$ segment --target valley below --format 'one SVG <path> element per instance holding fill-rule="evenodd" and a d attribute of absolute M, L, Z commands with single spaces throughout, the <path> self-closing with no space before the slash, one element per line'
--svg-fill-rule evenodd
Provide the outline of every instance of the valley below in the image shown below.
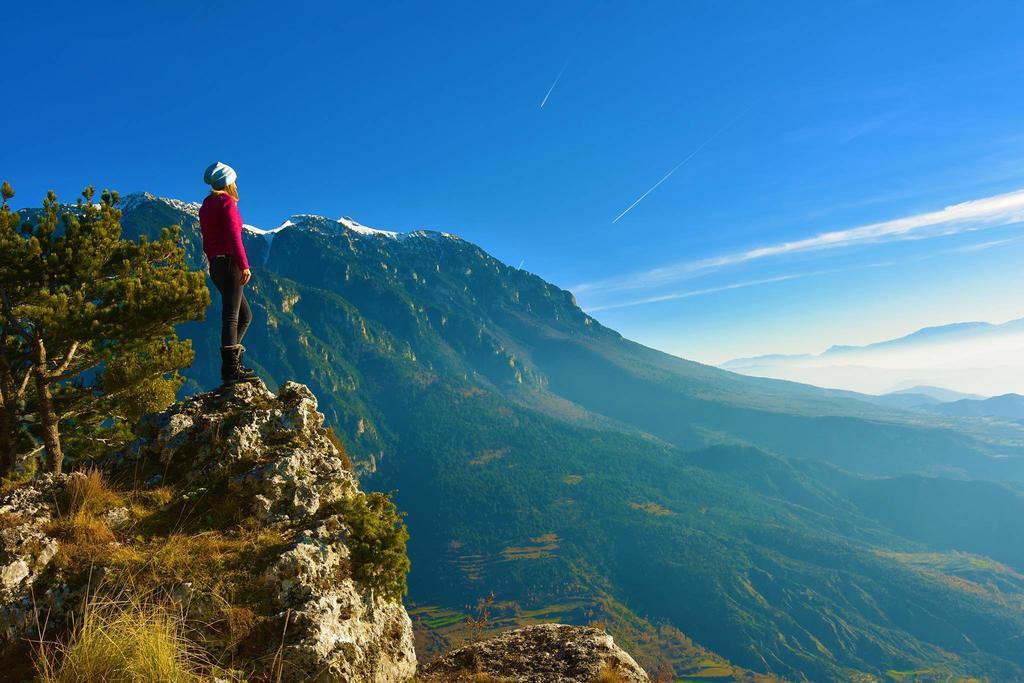
<path fill-rule="evenodd" d="M 392 492 L 410 530 L 409 606 L 421 659 L 471 639 L 474 629 L 490 631 L 551 621 L 604 625 L 650 674 L 685 680 L 923 680 L 1024 678 L 1024 445 L 1024 426 L 1010 419 L 904 410 L 856 393 L 739 374 L 666 355 L 628 340 L 582 311 L 568 292 L 498 260 L 456 236 L 437 232 L 389 233 L 317 216 L 291 216 L 287 226 L 274 232 L 249 230 L 244 238 L 254 270 L 248 293 L 255 320 L 246 339 L 247 358 L 272 389 L 291 379 L 307 384 L 360 472 L 361 487 Z M 125 235 L 152 235 L 176 223 L 194 267 L 202 267 L 196 205 L 133 194 L 123 202 Z M 178 327 L 197 351 L 183 394 L 218 384 L 217 326 L 212 319 Z"/>

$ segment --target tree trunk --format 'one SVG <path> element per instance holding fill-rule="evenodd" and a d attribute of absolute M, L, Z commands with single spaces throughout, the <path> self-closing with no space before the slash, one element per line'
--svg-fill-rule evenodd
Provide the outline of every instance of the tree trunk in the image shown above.
<path fill-rule="evenodd" d="M 47 364 L 46 350 L 42 339 L 37 338 L 35 342 L 33 372 L 36 388 L 37 410 L 37 419 L 41 431 L 46 453 L 51 465 L 52 471 L 59 474 L 62 470 L 63 455 L 61 449 L 58 427 L 58 420 L 54 409 L 50 387 L 51 380 Z"/>
<path fill-rule="evenodd" d="M 17 400 L 15 382 L 9 368 L 4 364 L 0 364 L 0 399 L 2 403 L 0 407 L 0 474 L 6 476 L 11 474 L 16 463 L 17 447 Z"/>

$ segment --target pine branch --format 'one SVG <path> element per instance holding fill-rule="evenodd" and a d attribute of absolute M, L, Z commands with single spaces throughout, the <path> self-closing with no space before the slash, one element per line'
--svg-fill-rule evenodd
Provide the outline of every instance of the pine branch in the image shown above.
<path fill-rule="evenodd" d="M 17 390 L 15 395 L 17 398 L 21 398 L 26 390 L 31 376 L 31 372 L 26 372 L 23 377 L 20 385 Z"/>
<path fill-rule="evenodd" d="M 68 368 L 79 346 L 79 341 L 74 341 L 70 346 L 61 364 L 51 372 L 47 374 L 47 378 L 54 381 L 60 377 Z"/>

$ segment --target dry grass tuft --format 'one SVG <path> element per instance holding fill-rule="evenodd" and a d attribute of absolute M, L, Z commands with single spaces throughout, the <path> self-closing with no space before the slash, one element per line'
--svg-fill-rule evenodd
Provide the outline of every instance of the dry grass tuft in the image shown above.
<path fill-rule="evenodd" d="M 123 498 L 108 485 L 101 471 L 93 467 L 84 471 L 74 473 L 68 480 L 65 493 L 67 509 L 65 513 L 69 518 L 80 515 L 93 517 L 119 505 L 123 504 Z"/>
<path fill-rule="evenodd" d="M 61 540 L 60 560 L 64 565 L 71 564 L 73 556 L 92 559 L 103 553 L 117 537 L 102 518 L 101 514 L 124 503 L 123 498 L 109 486 L 99 470 L 91 469 L 83 472 L 76 472 L 67 480 L 61 514 L 47 525 L 47 532 Z"/>
<path fill-rule="evenodd" d="M 231 569 L 247 571 L 245 559 L 270 548 L 277 550 L 284 544 L 282 537 L 273 531 L 260 532 L 229 537 L 217 532 L 208 532 L 193 534 L 172 533 L 164 539 L 154 539 L 147 549 L 145 564 L 135 569 L 165 583 L 169 581 L 197 581 L 208 586 L 215 585 Z"/>
<path fill-rule="evenodd" d="M 97 567 L 103 567 L 104 586 L 117 586 L 116 599 L 92 597 L 72 624 L 62 623 L 50 642 L 36 644 L 36 657 L 21 657 L 26 666 L 34 666 L 40 683 L 62 683 L 66 681 L 164 681 L 175 683 L 182 681 L 241 680 L 245 673 L 218 668 L 236 661 L 253 665 L 282 639 L 279 621 L 266 616 L 273 608 L 274 591 L 260 580 L 259 570 L 282 552 L 291 538 L 243 514 L 231 497 L 216 489 L 191 498 L 172 486 L 127 490 L 115 489 L 97 470 L 74 473 L 55 503 L 57 512 L 45 527 L 60 543 L 53 565 L 55 578 L 71 586 L 88 587 Z M 108 527 L 109 511 L 126 507 L 131 524 Z M 21 521 L 13 516 L 0 518 L 0 527 Z M 178 590 L 185 582 L 193 586 L 185 594 Z M 149 599 L 135 599 L 124 595 L 147 595 Z M 173 598 L 152 600 L 157 593 Z"/>
<path fill-rule="evenodd" d="M 15 527 L 28 521 L 26 517 L 17 513 L 5 512 L 0 514 L 0 529 L 6 529 Z"/>
<path fill-rule="evenodd" d="M 625 683 L 625 680 L 620 672 L 616 669 L 605 664 L 599 673 L 595 683 Z"/>
<path fill-rule="evenodd" d="M 169 505 L 176 496 L 176 491 L 172 486 L 159 486 L 139 492 L 140 503 L 150 507 L 159 508 Z"/>
<path fill-rule="evenodd" d="M 160 681 L 170 683 L 196 683 L 204 679 L 200 673 L 205 665 L 198 651 L 186 637 L 180 615 L 156 602 L 139 598 L 100 599 L 93 597 L 86 603 L 78 627 L 65 642 L 39 644 L 36 662 L 40 683 L 77 683 L 83 681 L 103 681 L 107 683 L 127 683 L 139 681 Z"/>
<path fill-rule="evenodd" d="M 328 438 L 338 451 L 338 457 L 341 459 L 344 466 L 348 471 L 354 471 L 354 467 L 349 455 L 344 445 L 332 427 L 328 427 L 326 430 Z"/>
<path fill-rule="evenodd" d="M 97 518 L 84 515 L 77 515 L 70 518 L 59 518 L 49 524 L 47 531 L 57 537 L 66 545 L 76 546 L 80 550 L 98 550 L 97 546 L 101 546 L 114 541 L 116 537 L 105 522 Z"/>

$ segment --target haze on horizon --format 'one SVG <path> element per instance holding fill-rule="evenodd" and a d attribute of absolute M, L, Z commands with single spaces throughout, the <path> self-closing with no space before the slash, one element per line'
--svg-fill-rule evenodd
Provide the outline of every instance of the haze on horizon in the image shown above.
<path fill-rule="evenodd" d="M 924 387 L 935 387 L 965 394 L 987 397 L 1024 393 L 1024 318 L 999 324 L 970 323 L 923 330 L 895 340 L 879 340 L 868 346 L 835 346 L 818 353 L 731 359 L 720 367 L 742 374 L 788 380 L 824 387 L 878 395 Z"/>
<path fill-rule="evenodd" d="M 1018 85 L 1024 54 L 1019 35 L 1024 6 L 1009 1 L 968 5 L 868 1 L 838 4 L 566 3 L 322 6 L 287 8 L 259 1 L 226 9 L 193 2 L 165 6 L 118 3 L 85 17 L 70 3 L 8 8 L 7 90 L 23 105 L 4 108 L 6 173 L 18 192 L 15 206 L 37 205 L 48 188 L 70 200 L 87 184 L 191 200 L 202 197 L 201 169 L 217 158 L 238 168 L 245 222 L 271 228 L 295 212 L 349 217 L 392 231 L 428 227 L 453 232 L 572 291 L 586 310 L 627 337 L 680 356 L 711 363 L 770 353 L 816 353 L 833 344 L 867 344 L 930 326 L 972 320 L 1005 321 L 1023 316 L 1024 95 Z"/>

